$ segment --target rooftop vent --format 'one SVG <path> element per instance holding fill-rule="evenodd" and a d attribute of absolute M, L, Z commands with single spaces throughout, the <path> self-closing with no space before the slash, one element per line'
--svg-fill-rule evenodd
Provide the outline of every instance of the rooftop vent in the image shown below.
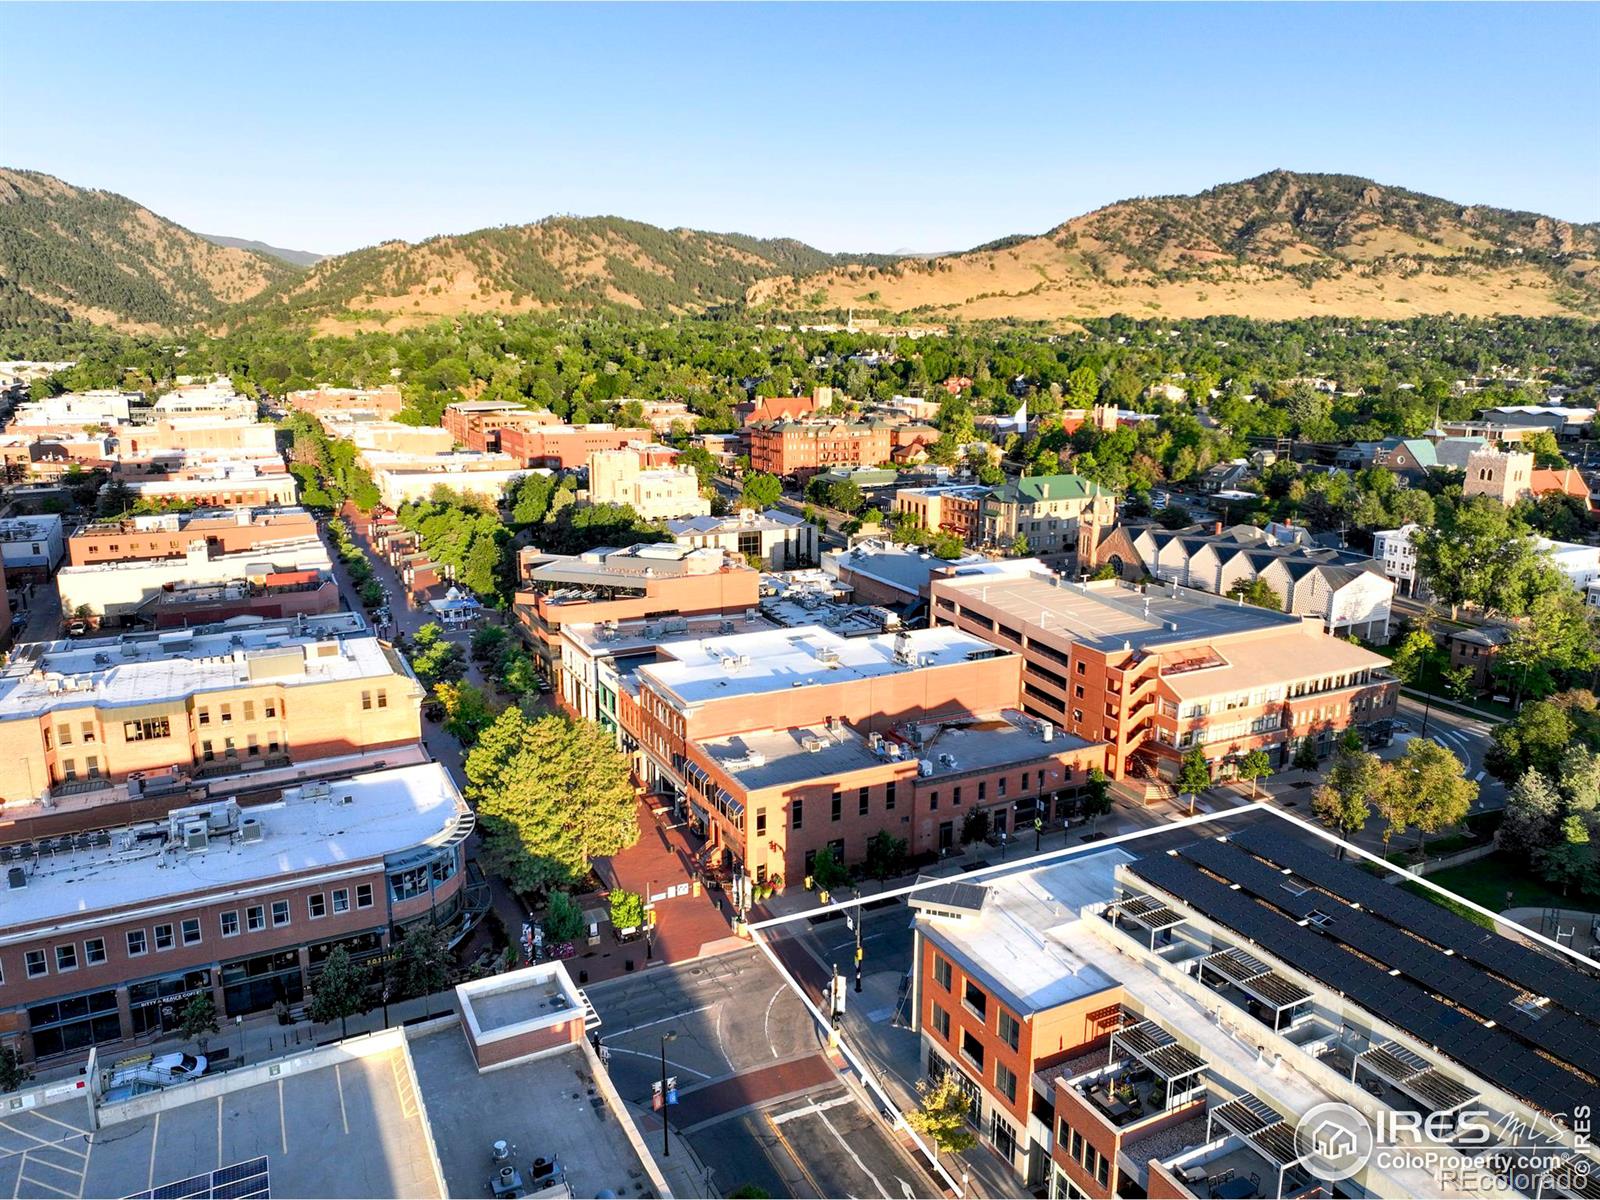
<path fill-rule="evenodd" d="M 183 828 L 183 843 L 186 850 L 192 852 L 206 851 L 209 843 L 208 828 L 204 821 L 196 821 L 185 824 Z"/>
<path fill-rule="evenodd" d="M 264 828 L 258 819 L 252 817 L 243 819 L 239 833 L 241 843 L 253 843 L 261 841 L 264 836 Z"/>
<path fill-rule="evenodd" d="M 13 866 L 8 869 L 7 878 L 9 890 L 21 890 L 27 886 L 27 877 L 23 868 L 19 866 Z"/>

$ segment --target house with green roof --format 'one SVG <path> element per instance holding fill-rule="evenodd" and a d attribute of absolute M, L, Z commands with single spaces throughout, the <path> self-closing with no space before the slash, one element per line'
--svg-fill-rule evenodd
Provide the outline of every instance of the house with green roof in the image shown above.
<path fill-rule="evenodd" d="M 1024 476 L 993 489 L 981 504 L 979 519 L 981 543 L 1007 548 L 1017 544 L 1018 537 L 1026 539 L 1027 554 L 1047 559 L 1075 557 L 1080 523 L 1087 519 L 1100 524 L 1111 524 L 1115 515 L 1115 495 L 1084 476 L 1073 474 Z"/>

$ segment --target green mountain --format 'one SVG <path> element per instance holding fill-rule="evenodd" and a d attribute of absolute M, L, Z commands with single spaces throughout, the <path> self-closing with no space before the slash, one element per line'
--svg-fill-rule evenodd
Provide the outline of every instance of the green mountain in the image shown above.
<path fill-rule="evenodd" d="M 168 328 L 204 319 L 298 273 L 284 262 L 244 249 L 217 246 L 113 192 L 79 188 L 38 172 L 0 168 L 0 321 L 54 320 L 61 314 L 127 330 Z"/>

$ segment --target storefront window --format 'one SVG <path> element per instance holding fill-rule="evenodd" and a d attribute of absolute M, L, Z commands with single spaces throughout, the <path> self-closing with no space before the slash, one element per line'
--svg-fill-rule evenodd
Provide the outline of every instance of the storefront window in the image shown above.
<path fill-rule="evenodd" d="M 95 1044 L 121 1039 L 121 1029 L 115 990 L 109 989 L 30 1007 L 28 1011 L 35 1056 L 42 1058 L 83 1049 Z"/>

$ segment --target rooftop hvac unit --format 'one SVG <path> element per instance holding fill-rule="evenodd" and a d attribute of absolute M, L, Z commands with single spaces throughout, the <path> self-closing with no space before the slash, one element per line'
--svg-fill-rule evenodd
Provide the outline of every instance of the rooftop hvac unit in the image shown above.
<path fill-rule="evenodd" d="M 264 834 L 264 828 L 257 818 L 244 818 L 240 828 L 240 840 L 244 843 L 254 843 L 263 840 Z"/>
<path fill-rule="evenodd" d="M 933 764 L 925 759 L 918 759 L 918 776 L 924 778 L 932 776 L 934 769 Z"/>
<path fill-rule="evenodd" d="M 805 750 L 809 753 L 818 753 L 824 748 L 824 739 L 813 736 L 808 736 L 802 739 L 802 744 Z"/>
<path fill-rule="evenodd" d="M 185 849 L 192 852 L 203 851 L 207 849 L 209 841 L 207 825 L 203 822 L 197 821 L 186 824 L 183 828 L 183 841 Z"/>
<path fill-rule="evenodd" d="M 1039 729 L 1041 740 L 1047 743 L 1053 741 L 1055 729 L 1052 723 L 1047 721 L 1041 721 Z"/>
<path fill-rule="evenodd" d="M 902 745 L 898 742 L 887 742 L 888 757 L 893 760 L 899 760 L 902 755 Z"/>
<path fill-rule="evenodd" d="M 353 793 L 347 792 L 341 792 L 334 797 L 334 801 L 337 805 L 344 806 L 353 804 L 355 797 Z"/>

